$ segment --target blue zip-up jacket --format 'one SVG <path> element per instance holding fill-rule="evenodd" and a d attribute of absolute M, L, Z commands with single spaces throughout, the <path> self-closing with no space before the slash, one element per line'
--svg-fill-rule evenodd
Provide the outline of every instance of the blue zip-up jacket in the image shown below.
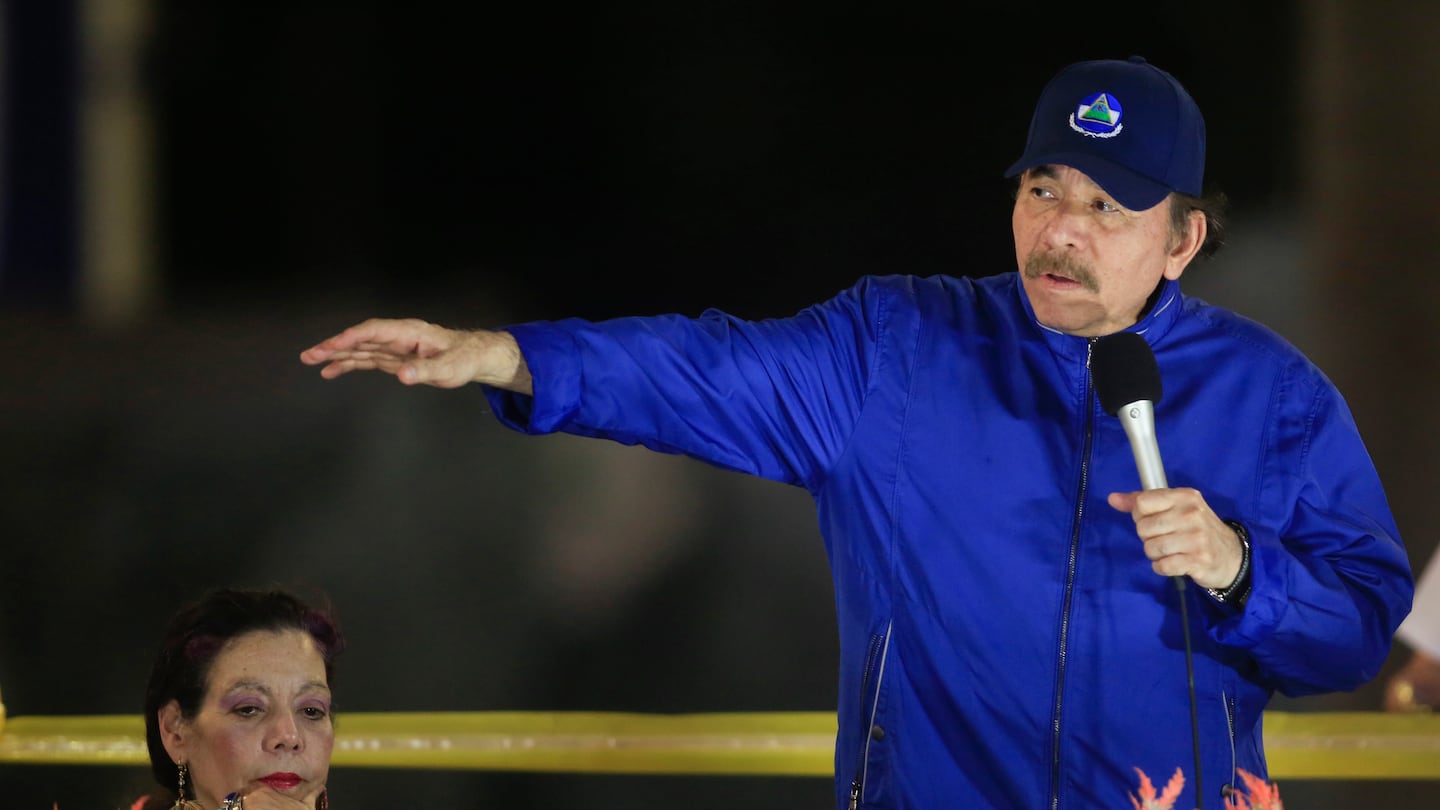
<path fill-rule="evenodd" d="M 1196 807 L 1196 733 L 1205 806 L 1218 808 L 1239 767 L 1267 779 L 1260 719 L 1274 690 L 1290 696 L 1353 689 L 1376 675 L 1412 599 L 1413 576 L 1376 471 L 1341 395 L 1316 367 L 1274 332 L 1228 311 L 1182 296 L 1177 282 L 1164 282 L 1148 314 L 1134 327 L 1153 347 L 1165 391 L 1155 408 L 1156 430 L 1169 486 L 1198 488 L 1218 515 L 1244 525 L 1252 545 L 1253 590 L 1242 611 L 1220 603 L 1193 584 L 1182 592 L 1150 568 L 1130 516 L 1107 506 L 1107 493 L 1141 489 L 1131 448 L 1119 420 L 1100 411 L 1087 365 L 1092 341 L 1038 325 L 1015 272 L 983 278 L 873 276 L 793 317 L 750 322 L 721 313 L 522 324 L 511 328 L 534 377 L 533 397 L 486 389 L 498 419 L 517 430 L 605 437 L 804 487 L 813 495 L 834 581 L 840 644 L 836 798 L 839 808 L 1122 808 L 1139 786 L 1138 768 L 1162 785 L 1179 768 L 1187 784 L 1175 807 Z M 1188 599 L 1196 704 L 1193 730 L 1180 599 Z"/>

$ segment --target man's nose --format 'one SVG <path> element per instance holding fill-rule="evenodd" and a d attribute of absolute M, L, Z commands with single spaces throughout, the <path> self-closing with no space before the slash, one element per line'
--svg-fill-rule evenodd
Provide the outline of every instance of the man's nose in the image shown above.
<path fill-rule="evenodd" d="M 1046 246 L 1052 248 L 1076 247 L 1084 243 L 1089 237 L 1093 222 L 1089 205 L 1077 200 L 1067 199 L 1059 202 L 1047 213 L 1041 229 L 1041 236 Z"/>

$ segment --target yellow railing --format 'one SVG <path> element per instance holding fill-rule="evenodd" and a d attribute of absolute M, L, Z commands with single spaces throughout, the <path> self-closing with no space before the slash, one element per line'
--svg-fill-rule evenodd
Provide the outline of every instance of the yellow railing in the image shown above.
<path fill-rule="evenodd" d="M 598 712 L 485 712 L 385 713 L 345 713 L 339 716 L 333 765 L 343 767 L 614 773 L 829 776 L 831 772 L 836 719 L 832 712 L 709 713 L 669 715 Z M 1390 714 L 1375 712 L 1266 713 L 1265 744 L 1272 778 L 1337 780 L 1440 779 L 1440 714 Z M 4 717 L 0 714 L 0 763 L 108 764 L 133 765 L 147 763 L 143 723 L 139 715 Z"/>

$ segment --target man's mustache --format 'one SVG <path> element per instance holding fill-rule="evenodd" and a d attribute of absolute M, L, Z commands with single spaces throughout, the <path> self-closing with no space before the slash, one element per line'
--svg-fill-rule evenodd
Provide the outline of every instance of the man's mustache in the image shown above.
<path fill-rule="evenodd" d="M 1088 267 L 1067 254 L 1059 253 L 1037 253 L 1029 256 L 1025 262 L 1024 275 L 1027 279 L 1037 279 L 1048 274 L 1056 275 L 1076 281 L 1089 291 L 1098 293 L 1098 284 L 1094 275 Z"/>

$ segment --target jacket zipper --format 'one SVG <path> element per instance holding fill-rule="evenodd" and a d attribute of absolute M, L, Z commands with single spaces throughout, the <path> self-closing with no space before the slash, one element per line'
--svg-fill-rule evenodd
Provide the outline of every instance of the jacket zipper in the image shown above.
<path fill-rule="evenodd" d="M 860 717 L 863 722 L 862 731 L 862 743 L 857 759 L 856 775 L 852 781 L 849 806 L 850 810 L 857 810 L 863 800 L 864 785 L 867 775 L 868 757 L 880 691 L 893 621 L 887 625 L 885 633 L 872 635 L 867 652 L 862 678 Z M 870 705 L 866 707 L 866 698 L 872 674 L 876 676 Z"/>
<path fill-rule="evenodd" d="M 1089 338 L 1087 343 L 1084 403 L 1086 416 L 1081 465 L 1067 566 L 1058 645 L 1058 666 L 1052 718 L 1052 746 L 1050 810 L 1058 810 L 1060 801 L 1061 765 L 1061 720 L 1063 704 L 1063 694 L 1068 648 L 1068 631 L 1081 527 L 1088 484 L 1088 473 L 1092 448 L 1094 411 L 1093 386 L 1089 373 L 1092 351 L 1096 338 Z"/>

